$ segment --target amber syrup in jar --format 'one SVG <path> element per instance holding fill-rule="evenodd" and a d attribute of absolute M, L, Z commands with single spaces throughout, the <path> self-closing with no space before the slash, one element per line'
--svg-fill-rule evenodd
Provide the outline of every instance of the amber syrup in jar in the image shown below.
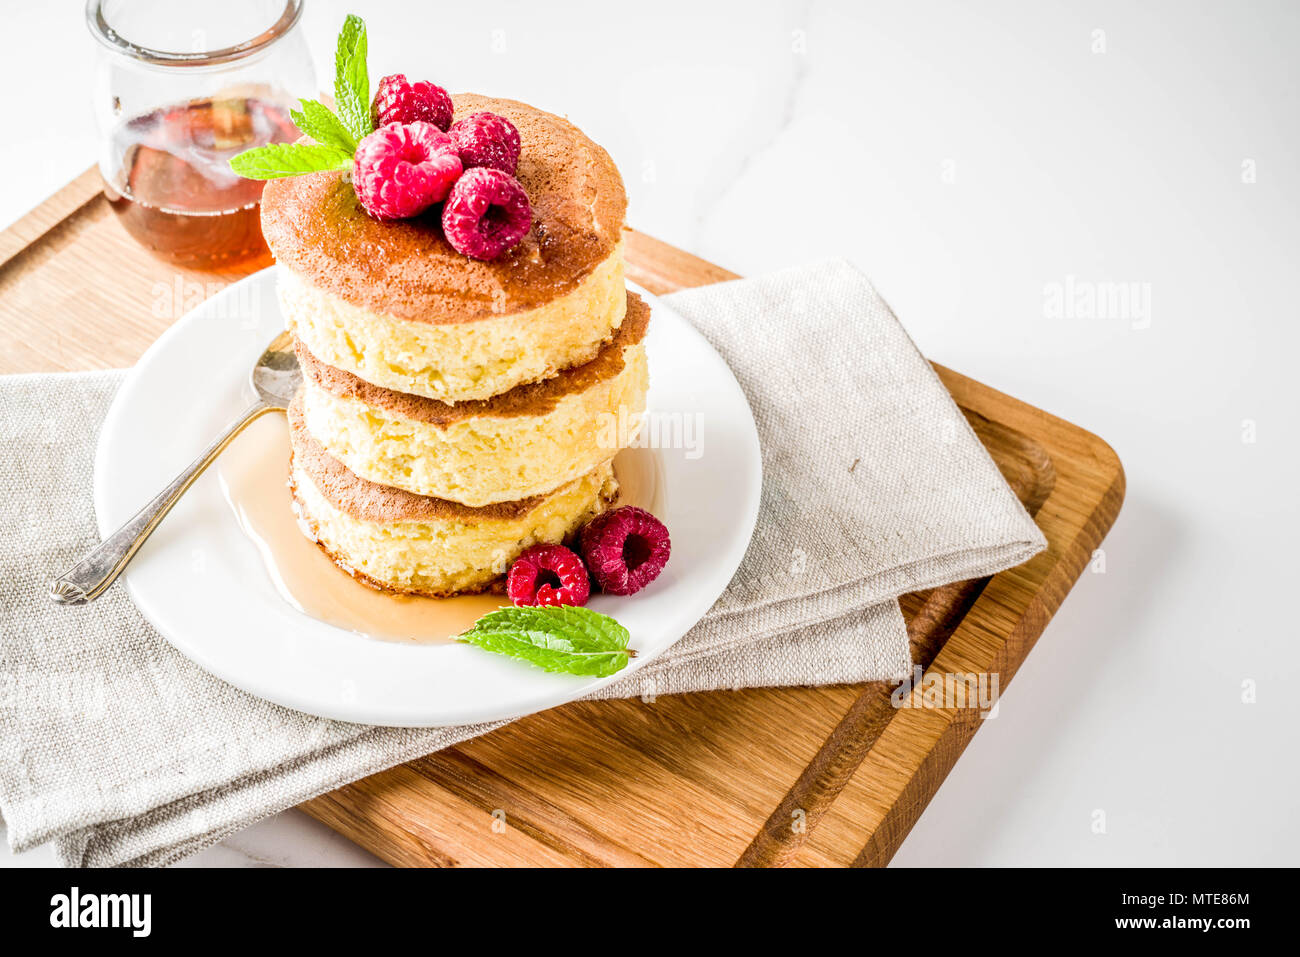
<path fill-rule="evenodd" d="M 241 178 L 228 168 L 230 158 L 251 147 L 296 140 L 299 135 L 283 106 L 255 98 L 202 99 L 158 109 L 122 122 L 112 133 L 112 155 L 121 159 L 116 173 L 108 179 L 104 188 L 111 206 L 131 236 L 162 259 L 190 268 L 213 269 L 267 265 L 272 261 L 260 227 L 260 199 L 265 182 Z"/>

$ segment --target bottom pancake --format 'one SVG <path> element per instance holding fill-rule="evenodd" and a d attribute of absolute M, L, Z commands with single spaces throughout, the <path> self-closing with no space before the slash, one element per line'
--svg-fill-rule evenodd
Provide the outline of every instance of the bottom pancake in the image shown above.
<path fill-rule="evenodd" d="M 618 494 L 611 464 L 607 462 L 547 495 L 476 508 L 393 489 L 359 478 L 326 453 L 305 428 L 297 402 L 289 414 L 292 451 L 289 482 L 302 528 L 343 570 L 364 583 L 386 591 L 435 597 L 483 591 L 495 582 L 524 549 L 539 542 L 562 542 L 612 503 Z"/>

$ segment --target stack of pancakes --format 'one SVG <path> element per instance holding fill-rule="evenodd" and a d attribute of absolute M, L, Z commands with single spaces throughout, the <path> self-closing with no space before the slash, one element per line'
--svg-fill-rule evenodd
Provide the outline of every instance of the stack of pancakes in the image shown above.
<path fill-rule="evenodd" d="M 454 97 L 457 118 L 485 110 L 505 116 L 519 129 L 523 147 L 516 176 L 530 196 L 534 226 L 516 247 L 487 263 L 458 254 L 441 235 L 436 213 L 398 222 L 377 222 L 363 211 L 345 174 L 326 172 L 271 181 L 262 196 L 263 232 L 280 266 L 279 295 L 304 373 L 304 386 L 289 412 L 292 452 L 290 484 L 302 524 L 342 568 L 369 584 L 397 592 L 437 596 L 481 590 L 498 578 L 522 550 L 538 542 L 560 542 L 612 503 L 618 491 L 610 461 L 636 430 L 609 424 L 641 421 L 648 381 L 644 344 L 649 308 L 624 288 L 622 235 L 626 201 L 622 181 L 608 154 L 567 121 L 517 102 L 462 95 Z"/>

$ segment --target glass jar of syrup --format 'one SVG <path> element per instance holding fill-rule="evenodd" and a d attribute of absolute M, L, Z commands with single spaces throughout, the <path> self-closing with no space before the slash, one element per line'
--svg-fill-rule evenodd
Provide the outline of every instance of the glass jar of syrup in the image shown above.
<path fill-rule="evenodd" d="M 247 148 L 299 138 L 288 114 L 296 98 L 315 89 L 314 69 L 299 25 L 303 0 L 88 0 L 86 14 L 91 33 L 100 41 L 95 72 L 95 109 L 100 128 L 99 166 L 107 198 L 126 230 L 154 254 L 177 265 L 201 269 L 251 268 L 271 262 L 260 231 L 259 208 L 263 182 L 241 179 L 228 168 L 228 159 Z"/>

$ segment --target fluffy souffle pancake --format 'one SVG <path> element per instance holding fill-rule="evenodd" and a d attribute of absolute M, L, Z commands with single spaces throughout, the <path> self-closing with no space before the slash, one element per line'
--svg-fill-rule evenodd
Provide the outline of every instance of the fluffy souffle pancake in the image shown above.
<path fill-rule="evenodd" d="M 440 597 L 483 590 L 501 576 L 520 552 L 535 543 L 563 541 L 607 507 L 618 495 L 611 464 L 604 463 L 549 494 L 474 508 L 381 485 L 356 476 L 328 453 L 304 427 L 299 398 L 289 409 L 291 447 L 290 484 L 298 517 L 305 530 L 342 570 L 367 584 L 385 591 Z"/>
<path fill-rule="evenodd" d="M 651 311 L 644 301 L 629 292 L 627 316 L 614 337 L 590 362 L 568 369 L 545 381 L 521 386 L 497 397 L 448 405 L 435 399 L 390 391 L 321 362 L 299 342 L 298 355 L 304 374 L 302 413 L 307 430 L 326 451 L 359 477 L 414 493 L 477 506 L 520 499 L 553 491 L 604 463 L 634 439 L 644 412 L 648 378 L 644 339 Z"/>
<path fill-rule="evenodd" d="M 622 247 L 626 197 L 622 180 L 609 155 L 568 121 L 516 101 L 463 94 L 453 97 L 456 119 L 485 110 L 507 117 L 520 131 L 522 150 L 516 176 L 529 196 L 533 225 L 517 246 L 489 262 L 460 255 L 442 236 L 437 207 L 417 218 L 383 223 L 367 215 L 343 172 L 324 172 L 272 180 L 266 185 L 261 204 L 263 234 L 281 268 L 279 294 L 288 325 L 317 360 L 387 389 L 450 402 L 485 399 L 591 360 L 623 321 L 625 306 Z"/>

